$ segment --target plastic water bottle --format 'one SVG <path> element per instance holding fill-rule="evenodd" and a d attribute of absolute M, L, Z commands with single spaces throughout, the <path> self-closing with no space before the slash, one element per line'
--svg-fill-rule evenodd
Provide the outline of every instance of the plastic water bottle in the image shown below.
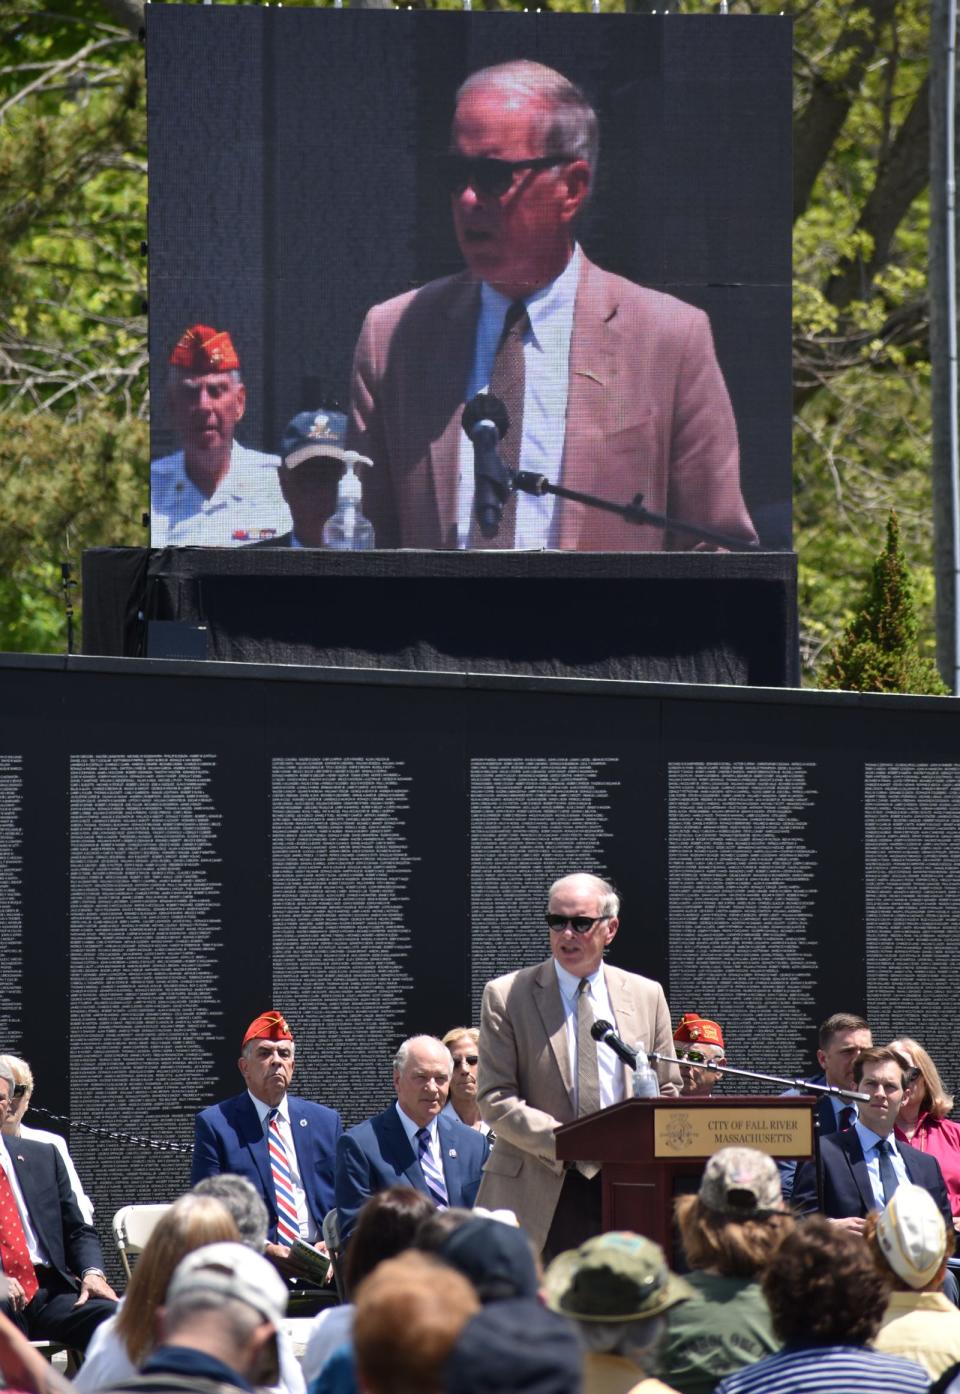
<path fill-rule="evenodd" d="M 637 1059 L 636 1068 L 633 1077 L 633 1096 L 637 1098 L 647 1098 L 658 1097 L 660 1093 L 658 1078 L 648 1059 L 643 1042 L 637 1042 L 635 1047 Z"/>
<path fill-rule="evenodd" d="M 368 550 L 375 547 L 374 527 L 361 511 L 362 487 L 361 482 L 355 472 L 355 465 L 359 462 L 370 463 L 351 450 L 345 453 L 345 472 L 338 485 L 337 504 L 336 510 L 324 525 L 322 536 L 322 547 L 331 550 Z"/>

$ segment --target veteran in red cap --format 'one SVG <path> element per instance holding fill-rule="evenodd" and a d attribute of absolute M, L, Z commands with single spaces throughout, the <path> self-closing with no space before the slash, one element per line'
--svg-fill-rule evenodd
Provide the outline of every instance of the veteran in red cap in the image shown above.
<path fill-rule="evenodd" d="M 681 1083 L 681 1096 L 686 1097 L 705 1097 L 710 1096 L 723 1074 L 708 1067 L 711 1061 L 725 1063 L 725 1050 L 722 1029 L 717 1022 L 692 1012 L 683 1014 L 674 1033 L 675 1054 L 680 1063 Z"/>
<path fill-rule="evenodd" d="M 238 1065 L 247 1089 L 239 1095 L 205 1109 L 197 1114 L 191 1184 L 220 1173 L 241 1174 L 255 1185 L 267 1206 L 271 1223 L 266 1253 L 282 1268 L 297 1237 L 311 1244 L 322 1244 L 322 1220 L 334 1203 L 335 1146 L 343 1128 L 339 1113 L 332 1109 L 288 1094 L 295 1065 L 295 1042 L 291 1028 L 281 1012 L 269 1009 L 255 1018 L 243 1035 Z"/>
<path fill-rule="evenodd" d="M 184 330 L 169 358 L 168 403 L 180 449 L 151 463 L 151 540 L 153 547 L 197 545 L 237 546 L 281 536 L 291 528 L 291 517 L 277 481 L 278 457 L 244 447 L 235 440 L 235 431 L 246 408 L 246 390 L 241 376 L 240 361 L 228 332 L 197 323 Z"/>

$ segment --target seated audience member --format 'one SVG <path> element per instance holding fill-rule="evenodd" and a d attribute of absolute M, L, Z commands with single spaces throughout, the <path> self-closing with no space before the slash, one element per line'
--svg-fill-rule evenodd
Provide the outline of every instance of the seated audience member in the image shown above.
<path fill-rule="evenodd" d="M 477 1099 L 477 1074 L 479 1059 L 478 1050 L 479 1032 L 478 1028 L 456 1027 L 446 1033 L 441 1040 L 450 1052 L 453 1063 L 448 1099 L 443 1111 L 445 1115 L 455 1117 L 464 1124 L 486 1135 L 490 1132 L 490 1126 L 481 1119 Z"/>
<path fill-rule="evenodd" d="M 495 1219 L 472 1217 L 448 1234 L 436 1250 L 436 1256 L 456 1269 L 470 1280 L 483 1304 L 517 1298 L 535 1298 L 539 1292 L 540 1276 L 538 1259 L 527 1236 L 518 1228 Z"/>
<path fill-rule="evenodd" d="M 861 1235 L 868 1212 L 883 1209 L 899 1185 L 908 1181 L 929 1191 L 951 1229 L 952 1218 L 942 1174 L 935 1159 L 892 1137 L 909 1070 L 903 1058 L 887 1047 L 876 1047 L 863 1051 L 854 1064 L 854 1087 L 869 1095 L 869 1102 L 859 1103 L 859 1117 L 851 1128 L 822 1139 L 820 1153 L 823 1182 L 823 1213 L 836 1224 Z M 799 1166 L 794 1189 L 794 1205 L 799 1212 L 812 1215 L 818 1208 L 817 1173 L 813 1161 Z"/>
<path fill-rule="evenodd" d="M 895 1127 L 895 1136 L 937 1159 L 946 1185 L 955 1229 L 960 1229 L 960 1126 L 948 1117 L 954 1106 L 953 1097 L 946 1092 L 935 1064 L 925 1049 L 912 1038 L 900 1038 L 890 1043 L 890 1047 L 903 1057 L 911 1068 Z"/>
<path fill-rule="evenodd" d="M 912 1359 L 925 1367 L 934 1379 L 960 1360 L 960 1312 L 940 1291 L 946 1270 L 948 1247 L 952 1250 L 953 1238 L 929 1193 L 908 1183 L 901 1185 L 884 1211 L 867 1216 L 864 1234 L 880 1273 L 893 1286 L 874 1344 L 878 1350 Z"/>
<path fill-rule="evenodd" d="M 708 1097 L 723 1077 L 721 1072 L 709 1069 L 710 1061 L 725 1063 L 726 1059 L 722 1030 L 719 1024 L 696 1013 L 684 1013 L 674 1033 L 674 1052 L 680 1062 L 681 1092 L 682 1097 Z"/>
<path fill-rule="evenodd" d="M 666 1337 L 661 1347 L 659 1374 L 682 1394 L 709 1394 L 720 1378 L 773 1352 L 780 1344 L 774 1334 L 768 1308 L 759 1284 L 760 1274 L 783 1239 L 795 1226 L 783 1203 L 777 1166 L 771 1158 L 751 1148 L 727 1147 L 716 1152 L 706 1164 L 698 1194 L 679 1197 L 675 1204 L 676 1218 L 687 1263 L 692 1271 L 686 1276 L 691 1298 L 669 1312 Z"/>
<path fill-rule="evenodd" d="M 360 1284 L 382 1262 L 412 1247 L 422 1221 L 435 1213 L 432 1201 L 420 1192 L 405 1186 L 394 1186 L 371 1197 L 361 1209 L 354 1234 L 345 1258 L 343 1277 L 348 1301 L 338 1306 L 325 1308 L 313 1320 L 302 1363 L 303 1373 L 308 1384 L 318 1376 L 331 1354 L 350 1340 L 355 1310 L 352 1298 Z"/>
<path fill-rule="evenodd" d="M 159 1341 L 139 1373 L 111 1386 L 117 1394 L 228 1394 L 239 1389 L 248 1393 L 255 1386 L 271 1386 L 278 1376 L 276 1338 L 285 1316 L 288 1287 L 268 1260 L 240 1244 L 223 1242 L 204 1246 L 183 1258 L 171 1278 L 162 1314 Z"/>
<path fill-rule="evenodd" d="M 76 1388 L 83 1391 L 96 1391 L 134 1374 L 153 1349 L 157 1339 L 157 1315 L 165 1300 L 168 1285 L 176 1267 L 187 1254 L 212 1243 L 238 1240 L 238 1229 L 228 1209 L 217 1199 L 186 1195 L 170 1206 L 160 1219 L 145 1245 L 135 1267 L 125 1295 L 116 1313 L 98 1327 L 89 1345 L 84 1363 L 73 1381 Z"/>
<path fill-rule="evenodd" d="M 662 1249 L 651 1240 L 628 1232 L 608 1232 L 587 1241 L 576 1250 L 558 1255 L 547 1267 L 545 1282 L 548 1307 L 574 1321 L 587 1352 L 584 1362 L 584 1394 L 656 1394 L 669 1388 L 653 1377 L 659 1344 L 665 1332 L 665 1313 L 688 1298 L 690 1291 L 685 1281 L 670 1272 Z"/>
<path fill-rule="evenodd" d="M 322 1223 L 334 1200 L 333 1190 L 335 1147 L 343 1128 L 338 1111 L 288 1093 L 296 1065 L 296 1046 L 290 1026 L 280 1012 L 273 1010 L 260 1014 L 245 1031 L 238 1067 L 246 1087 L 241 1094 L 202 1110 L 196 1117 L 191 1181 L 194 1185 L 205 1178 L 227 1172 L 243 1175 L 258 1189 L 270 1215 L 269 1241 L 264 1253 L 288 1276 L 297 1276 L 297 1268 L 290 1263 L 290 1250 L 299 1238 L 323 1252 Z"/>
<path fill-rule="evenodd" d="M 339 480 L 343 476 L 347 419 L 343 413 L 335 410 L 302 411 L 289 422 L 284 433 L 277 473 L 280 490 L 292 516 L 293 528 L 279 536 L 250 544 L 255 547 L 319 548 L 323 546 L 323 526 L 336 510 Z"/>
<path fill-rule="evenodd" d="M 409 1252 L 380 1264 L 357 1290 L 354 1323 L 354 1342 L 359 1386 L 363 1394 L 443 1394 L 442 1370 L 467 1320 L 480 1309 L 480 1303 L 470 1283 L 456 1271 L 424 1254 Z"/>
<path fill-rule="evenodd" d="M 32 1141 L 48 1143 L 56 1147 L 65 1165 L 75 1199 L 85 1222 L 92 1226 L 94 1218 L 94 1205 L 84 1190 L 69 1151 L 65 1138 L 58 1133 L 29 1126 L 23 1123 L 23 1119 L 30 1105 L 34 1090 L 34 1079 L 30 1065 L 24 1059 L 11 1055 L 2 1055 L 0 1061 L 9 1068 L 15 1080 L 14 1103 L 2 1128 L 3 1133 L 11 1137 L 22 1137 Z"/>
<path fill-rule="evenodd" d="M 583 1349 L 572 1321 L 545 1308 L 538 1300 L 519 1298 L 489 1303 L 466 1323 L 443 1370 L 443 1394 L 582 1394 Z"/>
<path fill-rule="evenodd" d="M 0 1307 L 31 1339 L 53 1340 L 84 1351 L 96 1327 L 116 1311 L 116 1295 L 104 1277 L 102 1251 L 95 1231 L 85 1223 L 73 1195 L 66 1169 L 57 1149 L 49 1144 L 4 1136 L 0 1145 L 0 1246 L 7 1283 L 6 1297 Z M 0 1063 L 0 1130 L 14 1101 L 15 1078 L 9 1068 Z"/>
<path fill-rule="evenodd" d="M 860 1236 L 843 1230 L 821 1217 L 813 1217 L 786 1236 L 763 1276 L 762 1286 L 771 1314 L 774 1333 L 782 1343 L 782 1349 L 725 1377 L 716 1387 L 717 1394 L 925 1394 L 929 1385 L 929 1374 L 916 1363 L 876 1351 L 869 1345 L 882 1320 L 888 1289 Z"/>
<path fill-rule="evenodd" d="M 443 1114 L 452 1070 L 450 1052 L 437 1038 L 417 1035 L 402 1043 L 393 1062 L 393 1081 L 397 1100 L 381 1113 L 349 1129 L 337 1142 L 335 1188 L 341 1240 L 345 1244 L 352 1234 L 360 1209 L 369 1196 L 392 1185 L 409 1185 L 430 1197 L 436 1205 L 472 1207 L 480 1184 L 482 1169 L 490 1150 L 486 1136 Z"/>

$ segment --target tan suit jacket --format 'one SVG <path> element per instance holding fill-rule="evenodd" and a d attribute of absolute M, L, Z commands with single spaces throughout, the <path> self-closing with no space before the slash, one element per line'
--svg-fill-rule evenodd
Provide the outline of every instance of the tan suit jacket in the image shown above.
<path fill-rule="evenodd" d="M 737 430 L 706 314 L 673 297 L 640 287 L 583 259 L 573 319 L 561 484 L 627 504 L 640 491 L 649 509 L 751 540 L 756 536 L 740 490 Z M 460 420 L 473 359 L 480 284 L 462 272 L 371 308 L 355 350 L 351 399 L 351 443 L 375 461 L 364 482 L 364 507 L 374 524 L 378 546 L 455 548 Z M 607 551 L 683 550 L 698 545 L 691 537 L 629 522 L 558 499 L 555 532 L 560 548 Z"/>
<path fill-rule="evenodd" d="M 481 1114 L 496 1134 L 496 1143 L 487 1162 L 476 1203 L 481 1206 L 513 1209 L 537 1248 L 544 1247 L 563 1182 L 563 1164 L 557 1161 L 554 1134 L 556 1127 L 574 1120 L 574 1076 L 568 1048 L 564 1011 L 553 958 L 488 982 L 483 995 L 479 1049 L 478 1098 Z M 631 1044 L 641 1040 L 647 1048 L 673 1055 L 672 1027 L 663 988 L 655 981 L 604 964 L 604 976 L 618 1034 Z M 676 1067 L 659 1065 L 660 1081 L 680 1084 Z"/>

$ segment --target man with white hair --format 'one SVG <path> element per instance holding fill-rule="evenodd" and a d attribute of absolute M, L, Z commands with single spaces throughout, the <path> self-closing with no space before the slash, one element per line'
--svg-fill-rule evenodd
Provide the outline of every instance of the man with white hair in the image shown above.
<path fill-rule="evenodd" d="M 404 1041 L 393 1060 L 393 1078 L 396 1102 L 376 1116 L 346 1131 L 337 1142 L 335 1188 L 341 1240 L 348 1240 L 360 1209 L 371 1194 L 395 1185 L 408 1185 L 428 1195 L 438 1207 L 473 1207 L 483 1167 L 490 1150 L 486 1136 L 443 1113 L 453 1068 L 452 1056 L 441 1040 L 421 1034 Z"/>
<path fill-rule="evenodd" d="M 287 1305 L 287 1287 L 269 1262 L 240 1243 L 221 1242 L 201 1247 L 182 1259 L 171 1278 L 162 1312 L 160 1344 L 145 1361 L 140 1374 L 112 1387 L 119 1394 L 147 1394 L 229 1394 L 238 1389 L 248 1394 L 258 1387 L 277 1383 L 277 1336 L 281 1329 Z"/>
<path fill-rule="evenodd" d="M 354 356 L 352 392 L 353 443 L 375 463 L 364 483 L 365 508 L 381 546 L 456 548 L 479 546 L 597 550 L 682 550 L 697 545 L 692 535 L 643 526 L 552 496 L 508 495 L 495 536 L 481 534 L 474 522 L 474 449 L 461 426 L 464 403 L 485 392 L 500 398 L 510 421 L 500 446 L 505 465 L 542 475 L 550 482 L 627 503 L 642 491 L 647 508 L 751 542 L 756 535 L 740 490 L 738 433 L 706 313 L 677 298 L 635 285 L 594 265 L 579 247 L 575 227 L 595 182 L 599 141 L 597 116 L 581 91 L 562 74 L 540 63 L 518 60 L 478 70 L 458 91 L 447 155 L 440 169 L 465 270 L 373 307 L 366 317 Z"/>
<path fill-rule="evenodd" d="M 478 1095 L 481 1113 L 498 1138 L 477 1199 L 483 1207 L 512 1209 L 545 1259 L 575 1247 L 601 1229 L 600 1167 L 587 1161 L 567 1170 L 556 1157 L 556 1128 L 629 1097 L 628 1071 L 609 1048 L 593 1040 L 590 1029 L 596 1019 L 609 1021 L 623 1040 L 673 1057 L 671 1017 L 662 987 L 656 981 L 604 965 L 603 959 L 619 928 L 619 898 L 610 883 L 588 873 L 576 873 L 557 880 L 550 888 L 546 913 L 551 955 L 543 963 L 497 978 L 485 986 L 481 1012 Z M 676 1066 L 658 1065 L 662 1093 L 679 1094 L 679 1076 Z"/>
<path fill-rule="evenodd" d="M 237 546 L 280 537 L 291 529 L 291 516 L 278 482 L 279 457 L 241 446 L 234 435 L 247 405 L 239 358 L 228 333 L 197 323 L 186 330 L 176 344 L 169 359 L 168 402 L 180 449 L 151 463 L 151 542 L 154 547 L 198 545 Z"/>

